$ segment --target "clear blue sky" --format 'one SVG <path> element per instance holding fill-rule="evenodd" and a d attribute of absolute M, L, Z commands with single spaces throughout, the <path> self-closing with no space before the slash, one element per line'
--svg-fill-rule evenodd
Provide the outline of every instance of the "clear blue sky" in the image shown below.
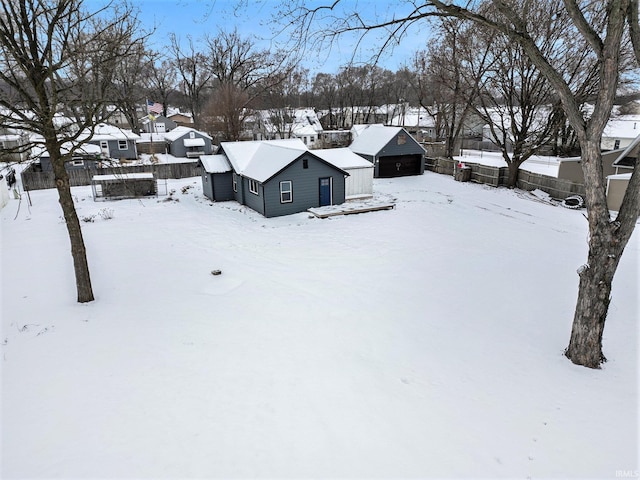
<path fill-rule="evenodd" d="M 202 37 L 207 33 L 213 35 L 220 29 L 231 31 L 236 27 L 243 37 L 255 36 L 264 39 L 256 42 L 260 48 L 274 48 L 274 44 L 269 41 L 271 34 L 270 25 L 282 0 L 132 0 L 133 5 L 140 9 L 140 18 L 145 26 L 149 28 L 155 26 L 156 30 L 152 37 L 152 48 L 160 50 L 167 44 L 169 34 L 174 33 L 184 41 L 189 34 L 194 40 Z M 354 55 L 355 39 L 344 36 L 333 48 L 330 52 L 311 52 L 303 65 L 314 72 L 337 73 L 338 69 L 349 62 L 353 57 L 356 62 L 366 62 L 382 43 L 371 35 L 363 45 L 362 53 Z M 421 29 L 414 29 L 394 51 L 381 59 L 381 66 L 395 71 L 404 63 L 409 63 L 413 53 L 419 49 L 426 48 L 427 27 Z M 398 15 L 401 3 L 397 1 L 377 0 L 342 0 L 341 5 L 347 9 L 357 9 L 361 15 L 366 16 L 382 12 Z M 90 9 L 104 4 L 107 0 L 86 0 L 85 4 Z M 329 5 L 333 0 L 310 0 L 310 3 Z M 287 38 L 280 37 L 275 40 L 283 43 Z"/>

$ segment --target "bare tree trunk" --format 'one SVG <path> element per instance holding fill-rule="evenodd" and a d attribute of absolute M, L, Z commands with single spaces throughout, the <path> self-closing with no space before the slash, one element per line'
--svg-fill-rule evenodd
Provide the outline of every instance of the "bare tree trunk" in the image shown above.
<path fill-rule="evenodd" d="M 94 300 L 85 246 L 79 220 L 75 208 L 71 192 L 69 178 L 62 159 L 51 156 L 51 161 L 53 168 L 56 185 L 59 196 L 59 202 L 62 208 L 64 217 L 68 232 L 71 245 L 71 253 L 73 258 L 77 292 L 77 301 L 80 303 L 86 303 Z"/>
<path fill-rule="evenodd" d="M 614 275 L 628 238 L 618 238 L 619 224 L 610 221 L 605 192 L 600 146 L 588 140 L 583 151 L 583 166 L 585 177 L 591 179 L 586 184 L 586 205 L 588 210 L 589 232 L 589 249 L 587 263 L 578 270 L 580 277 L 578 296 L 569 345 L 564 354 L 574 363 L 592 368 L 598 368 L 606 359 L 602 352 L 602 336 L 608 310 Z"/>
<path fill-rule="evenodd" d="M 516 188 L 519 172 L 519 168 L 521 164 L 520 162 L 514 162 L 512 161 L 508 163 L 508 171 L 507 188 Z"/>

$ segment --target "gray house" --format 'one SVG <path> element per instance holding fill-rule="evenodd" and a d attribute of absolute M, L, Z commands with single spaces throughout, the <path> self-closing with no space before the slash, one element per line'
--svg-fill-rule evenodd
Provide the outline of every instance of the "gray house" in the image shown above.
<path fill-rule="evenodd" d="M 167 152 L 175 157 L 182 158 L 197 158 L 203 155 L 209 155 L 213 153 L 212 138 L 205 133 L 201 132 L 189 127 L 179 126 L 169 132 L 165 133 L 164 137 L 167 144 Z"/>
<path fill-rule="evenodd" d="M 349 174 L 345 171 L 312 153 L 300 139 L 236 142 L 222 142 L 221 147 L 221 154 L 200 159 L 203 166 L 203 190 L 205 195 L 212 200 L 234 199 L 267 217 L 287 215 L 302 212 L 313 207 L 345 203 L 345 179 Z M 229 192 L 229 180 L 231 188 Z"/>
<path fill-rule="evenodd" d="M 393 127 L 374 124 L 366 127 L 355 137 L 349 148 L 355 153 L 368 160 L 374 164 L 374 174 L 375 178 L 384 177 L 392 177 L 414 175 L 420 175 L 424 173 L 424 161 L 425 151 L 419 143 L 402 127 Z"/>
<path fill-rule="evenodd" d="M 118 127 L 102 123 L 95 126 L 93 134 L 88 130 L 84 133 L 84 139 L 89 143 L 99 146 L 103 157 L 119 160 L 134 160 L 138 158 L 136 143 L 141 137 L 129 130 L 122 129 Z"/>
<path fill-rule="evenodd" d="M 74 149 L 74 152 L 71 158 L 65 162 L 65 169 L 68 171 L 76 170 L 97 169 L 102 161 L 100 147 L 94 144 L 86 143 Z M 39 147 L 39 152 L 35 152 L 38 159 L 34 165 L 35 169 L 45 172 L 49 172 L 53 171 L 52 165 L 48 153 L 45 148 Z M 66 143 L 61 146 L 61 153 L 66 156 L 71 149 L 71 143 Z"/>

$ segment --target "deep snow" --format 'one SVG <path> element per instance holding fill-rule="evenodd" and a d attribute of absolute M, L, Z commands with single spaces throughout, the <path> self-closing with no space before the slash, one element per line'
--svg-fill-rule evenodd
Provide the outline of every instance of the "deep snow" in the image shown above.
<path fill-rule="evenodd" d="M 574 366 L 561 354 L 568 341 L 578 282 L 576 270 L 586 259 L 587 223 L 583 212 L 542 204 L 521 192 L 453 181 L 451 177 L 426 172 L 423 176 L 374 181 L 377 199 L 397 202 L 394 210 L 320 219 L 303 214 L 268 219 L 231 201 L 213 204 L 203 197 L 199 178 L 171 180 L 172 197 L 94 203 L 90 187 L 74 187 L 79 217 L 96 217 L 83 225 L 96 301 L 77 305 L 68 238 L 54 190 L 31 192 L 32 205 L 12 199 L 2 211 L 2 478 L 236 478 L 240 477 L 353 478 L 615 478 L 638 470 L 638 232 L 634 234 L 619 265 L 603 345 L 609 361 L 598 371 Z M 106 220 L 99 215 L 104 208 L 114 218 Z"/>

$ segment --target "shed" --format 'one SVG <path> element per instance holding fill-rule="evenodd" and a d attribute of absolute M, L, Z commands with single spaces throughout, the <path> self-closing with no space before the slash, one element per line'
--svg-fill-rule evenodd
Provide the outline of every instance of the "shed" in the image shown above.
<path fill-rule="evenodd" d="M 105 175 L 94 175 L 91 182 L 94 201 L 99 199 L 104 200 L 113 200 L 157 195 L 157 182 L 153 173 L 127 173 L 129 174 Z"/>
<path fill-rule="evenodd" d="M 339 148 L 314 150 L 313 153 L 319 157 L 343 170 L 349 174 L 345 181 L 345 199 L 369 198 L 373 196 L 373 183 L 374 165 L 369 161 L 356 154 L 348 148 Z"/>
<path fill-rule="evenodd" d="M 352 151 L 371 162 L 374 166 L 374 176 L 384 178 L 412 175 L 420 175 L 424 173 L 424 163 L 425 151 L 419 143 L 402 127 L 393 127 L 377 125 L 370 125 L 358 134 L 349 147 Z"/>

